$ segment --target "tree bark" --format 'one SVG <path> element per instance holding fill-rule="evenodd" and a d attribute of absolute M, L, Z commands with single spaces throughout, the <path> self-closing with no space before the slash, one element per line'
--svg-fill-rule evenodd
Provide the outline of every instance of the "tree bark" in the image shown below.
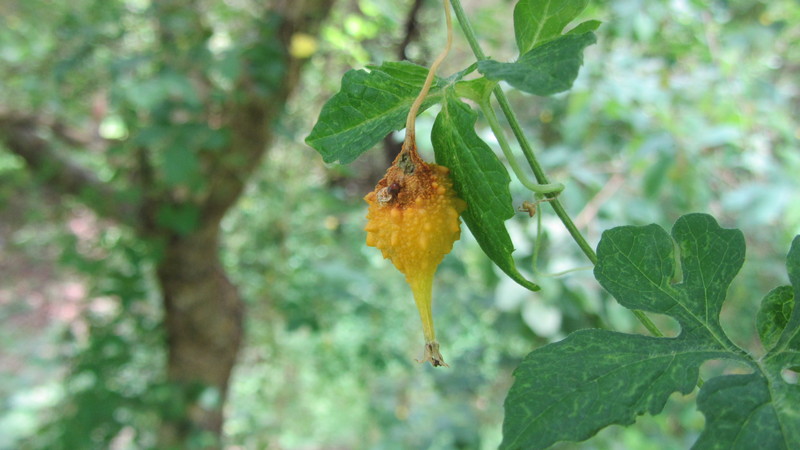
<path fill-rule="evenodd" d="M 169 234 L 163 258 L 158 265 L 158 277 L 163 291 L 169 354 L 167 376 L 182 389 L 188 415 L 165 423 L 160 432 L 160 447 L 178 446 L 199 431 L 211 432 L 210 448 L 220 446 L 223 421 L 223 411 L 230 376 L 240 349 L 243 331 L 243 303 L 237 289 L 228 279 L 219 261 L 219 222 L 243 191 L 246 181 L 266 151 L 272 139 L 272 123 L 278 118 L 288 98 L 297 86 L 304 60 L 294 58 L 288 51 L 292 39 L 296 33 L 316 34 L 320 23 L 332 6 L 333 0 L 302 0 L 293 2 L 276 0 L 271 11 L 281 19 L 274 36 L 265 36 L 261 39 L 277 39 L 286 51 L 283 58 L 283 75 L 274 86 L 269 86 L 270 96 L 260 95 L 257 82 L 246 77 L 239 81 L 239 93 L 250 93 L 228 103 L 224 121 L 231 134 L 230 146 L 209 167 L 207 175 L 211 187 L 200 207 L 203 222 L 197 230 L 187 235 Z"/>
<path fill-rule="evenodd" d="M 187 236 L 175 237 L 165 246 L 164 254 L 157 268 L 157 275 L 163 294 L 168 351 L 167 377 L 180 390 L 186 411 L 184 416 L 164 421 L 159 438 L 162 448 L 178 446 L 194 433 L 206 431 L 217 437 L 222 435 L 223 411 L 230 377 L 241 344 L 243 331 L 243 306 L 237 289 L 228 279 L 219 262 L 219 231 L 218 222 L 204 224 L 202 228 Z"/>

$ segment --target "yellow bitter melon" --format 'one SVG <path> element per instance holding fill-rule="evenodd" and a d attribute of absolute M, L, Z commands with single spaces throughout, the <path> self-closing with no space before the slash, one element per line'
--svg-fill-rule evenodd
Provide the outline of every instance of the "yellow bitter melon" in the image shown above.
<path fill-rule="evenodd" d="M 401 152 L 376 186 L 364 199 L 369 205 L 366 228 L 367 234 L 366 243 L 381 250 L 384 257 L 390 259 L 397 269 L 404 274 L 411 288 L 422 322 L 425 341 L 425 353 L 421 362 L 429 361 L 434 366 L 446 366 L 439 351 L 439 345 L 436 340 L 431 311 L 433 277 L 439 264 L 460 236 L 460 215 L 467 207 L 466 203 L 457 197 L 447 168 L 439 165 L 426 163 L 419 157 L 413 140 L 406 144 Z"/>

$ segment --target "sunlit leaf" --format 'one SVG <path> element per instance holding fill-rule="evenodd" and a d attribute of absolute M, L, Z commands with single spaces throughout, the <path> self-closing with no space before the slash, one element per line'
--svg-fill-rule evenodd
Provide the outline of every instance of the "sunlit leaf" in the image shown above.
<path fill-rule="evenodd" d="M 560 36 L 565 26 L 580 14 L 588 4 L 589 0 L 520 0 L 514 10 L 514 26 L 517 45 L 521 54 L 525 54 L 532 49 L 550 40 Z"/>
<path fill-rule="evenodd" d="M 352 70 L 346 73 L 342 81 L 341 89 L 323 106 L 318 121 L 305 141 L 322 155 L 324 161 L 329 163 L 336 162 L 343 164 L 350 163 L 363 153 L 371 148 L 388 134 L 405 126 L 405 120 L 411 105 L 419 93 L 428 72 L 427 68 L 406 62 L 388 62 L 378 66 L 370 66 L 368 70 Z M 439 101 L 441 97 L 441 79 L 436 79 L 432 88 L 422 105 L 420 112 Z"/>

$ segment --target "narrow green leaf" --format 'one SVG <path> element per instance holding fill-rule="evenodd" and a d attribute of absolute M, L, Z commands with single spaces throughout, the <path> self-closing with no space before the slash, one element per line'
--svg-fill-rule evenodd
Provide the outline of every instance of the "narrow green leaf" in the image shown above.
<path fill-rule="evenodd" d="M 442 104 L 442 109 L 436 118 L 432 132 L 432 139 L 437 163 L 450 168 L 457 193 L 469 204 L 463 215 L 464 220 L 481 247 L 494 263 L 519 284 L 531 290 L 539 290 L 538 286 L 524 278 L 517 269 L 512 256 L 514 248 L 504 224 L 506 220 L 515 214 L 509 189 L 510 178 L 506 169 L 486 143 L 479 138 L 474 130 L 477 114 L 467 105 L 456 98 L 454 92 L 450 91 Z"/>
<path fill-rule="evenodd" d="M 490 80 L 505 81 L 519 90 L 541 96 L 550 95 L 570 89 L 583 62 L 583 49 L 597 41 L 593 32 L 586 32 L 581 34 L 567 34 L 550 41 L 524 54 L 518 61 L 510 63 L 503 63 L 491 60 L 485 60 L 478 63 L 478 70 Z"/>
<path fill-rule="evenodd" d="M 767 351 L 773 349 L 783 331 L 786 327 L 790 319 L 794 305 L 794 294 L 792 286 L 781 286 L 769 292 L 763 299 L 759 310 L 756 317 L 756 327 L 762 344 Z"/>
<path fill-rule="evenodd" d="M 340 91 L 331 98 L 323 107 L 317 122 L 305 141 L 310 146 L 316 149 L 327 163 L 338 162 L 342 164 L 350 163 L 385 137 L 389 133 L 403 128 L 411 105 L 419 93 L 428 72 L 427 68 L 406 62 L 388 62 L 378 66 L 369 66 L 370 71 L 362 70 L 352 70 L 345 73 Z M 419 112 L 440 101 L 443 81 L 437 78 Z"/>
<path fill-rule="evenodd" d="M 579 15 L 588 4 L 588 0 L 520 0 L 515 7 L 513 15 L 516 41 L 521 54 L 525 54 L 532 49 L 560 35 L 565 26 Z"/>
<path fill-rule="evenodd" d="M 676 391 L 686 394 L 692 391 L 697 381 L 699 365 L 706 359 L 720 356 L 720 352 L 715 352 L 674 339 L 625 334 L 603 330 L 582 330 L 572 334 L 564 340 L 538 349 L 528 355 L 514 373 L 515 381 L 505 402 L 506 414 L 503 427 L 502 449 L 524 449 L 545 448 L 561 440 L 579 441 L 586 439 L 604 427 L 613 424 L 630 425 L 639 414 L 659 414 L 670 394 Z"/>

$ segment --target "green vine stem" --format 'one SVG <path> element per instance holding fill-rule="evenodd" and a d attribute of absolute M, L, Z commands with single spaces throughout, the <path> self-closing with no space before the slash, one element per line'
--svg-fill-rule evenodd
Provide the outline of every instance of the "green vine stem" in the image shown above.
<path fill-rule="evenodd" d="M 479 102 L 479 106 L 497 139 L 498 143 L 512 170 L 523 185 L 530 190 L 536 193 L 545 195 L 549 194 L 556 195 L 564 189 L 564 185 L 560 183 L 548 184 L 540 184 L 530 179 L 522 169 L 519 164 L 505 136 L 504 132 L 490 103 L 488 98 Z"/>
<path fill-rule="evenodd" d="M 498 85 L 492 91 L 513 133 L 519 144 L 528 163 L 531 168 L 538 183 L 546 185 L 550 183 L 534 154 L 532 148 L 525 135 L 503 91 Z M 597 256 L 592 248 L 582 235 L 557 198 L 555 193 L 547 193 L 546 197 L 555 199 L 550 204 L 570 234 L 590 261 L 595 265 L 597 261 Z M 450 0 L 456 17 L 473 52 L 478 61 L 487 59 L 479 44 L 471 24 L 465 14 L 460 0 Z"/>
<path fill-rule="evenodd" d="M 522 129 L 516 117 L 505 94 L 499 86 L 495 86 L 492 91 L 515 137 L 518 142 L 529 165 L 539 185 L 547 185 L 551 184 L 534 154 L 531 146 Z M 582 251 L 593 264 L 597 264 L 597 257 L 596 253 L 577 228 L 557 197 L 558 191 L 544 194 L 553 200 L 548 202 Z M 469 45 L 478 61 L 488 59 L 481 48 L 476 36 L 459 0 L 450 0 L 451 5 Z M 660 337 L 664 336 L 654 323 L 641 310 L 633 310 L 633 314 L 652 335 Z M 518 171 L 519 167 L 515 169 L 516 161 L 506 155 L 515 173 L 519 177 Z M 499 142 L 505 138 L 495 130 L 490 118 L 488 119 L 493 130 L 497 136 Z M 524 176 L 519 179 L 527 186 L 524 181 L 529 181 Z M 493 110 L 489 115 L 484 111 L 487 117 L 495 115 Z M 482 105 L 482 109 L 491 109 L 484 107 L 490 105 Z"/>

